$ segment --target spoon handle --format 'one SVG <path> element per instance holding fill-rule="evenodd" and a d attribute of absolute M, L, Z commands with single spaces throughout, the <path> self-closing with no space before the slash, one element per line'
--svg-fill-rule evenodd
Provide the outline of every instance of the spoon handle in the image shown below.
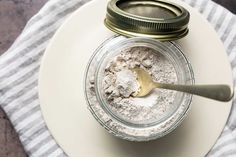
<path fill-rule="evenodd" d="M 226 102 L 231 100 L 234 94 L 233 93 L 228 85 L 180 85 L 170 84 L 154 83 L 157 88 L 160 88 L 174 90 L 182 92 L 184 92 L 200 96 L 208 98 L 213 99 L 220 101 Z"/>

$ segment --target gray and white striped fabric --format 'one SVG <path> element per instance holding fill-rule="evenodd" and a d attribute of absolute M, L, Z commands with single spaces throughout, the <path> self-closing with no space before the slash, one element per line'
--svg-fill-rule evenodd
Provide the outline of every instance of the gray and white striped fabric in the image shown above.
<path fill-rule="evenodd" d="M 56 143 L 50 134 L 41 115 L 38 97 L 37 82 L 41 58 L 49 41 L 57 29 L 66 18 L 70 14 L 88 1 L 89 0 L 50 0 L 41 10 L 38 14 L 33 17 L 28 23 L 22 33 L 8 51 L 0 57 L 0 104 L 7 114 L 13 124 L 28 155 L 34 157 L 47 157 L 66 156 L 61 148 Z M 199 11 L 213 26 L 224 44 L 226 50 L 233 70 L 234 80 L 234 85 L 236 82 L 236 16 L 231 13 L 227 10 L 216 4 L 210 0 L 184 0 Z M 236 156 L 236 104 L 234 100 L 234 103 L 230 117 L 222 135 L 207 156 L 211 157 Z"/>

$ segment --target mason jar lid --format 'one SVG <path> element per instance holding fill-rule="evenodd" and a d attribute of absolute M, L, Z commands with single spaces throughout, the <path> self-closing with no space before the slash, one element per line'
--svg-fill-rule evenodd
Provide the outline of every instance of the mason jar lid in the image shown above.
<path fill-rule="evenodd" d="M 125 36 L 132 37 L 145 37 L 154 38 L 162 41 L 171 40 L 175 40 L 183 37 L 187 35 L 188 31 L 188 26 L 190 15 L 188 11 L 183 7 L 173 3 L 165 1 L 159 0 L 111 0 L 107 6 L 107 12 L 105 22 L 106 27 L 112 31 Z"/>

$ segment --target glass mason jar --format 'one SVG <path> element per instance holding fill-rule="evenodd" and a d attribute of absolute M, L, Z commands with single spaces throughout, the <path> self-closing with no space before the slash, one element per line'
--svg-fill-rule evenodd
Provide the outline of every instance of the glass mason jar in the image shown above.
<path fill-rule="evenodd" d="M 105 68 L 108 62 L 112 60 L 116 56 L 123 51 L 131 48 L 140 47 L 151 49 L 161 54 L 173 66 L 177 79 L 176 84 L 185 84 L 192 85 L 194 82 L 193 72 L 189 63 L 179 46 L 171 40 L 176 40 L 185 36 L 188 34 L 188 24 L 190 16 L 189 12 L 181 6 L 166 1 L 158 0 L 147 0 L 143 1 L 137 0 L 111 0 L 107 6 L 107 13 L 104 22 L 105 26 L 112 31 L 121 35 L 116 35 L 106 40 L 95 52 L 88 64 L 85 77 L 85 95 L 88 103 L 88 107 L 92 114 L 103 127 L 115 136 L 132 141 L 146 141 L 155 139 L 164 136 L 176 128 L 182 121 L 186 115 L 190 107 L 192 95 L 187 93 L 177 92 L 174 97 L 173 102 L 169 108 L 163 112 L 160 117 L 152 118 L 151 119 L 137 120 L 129 119 L 112 108 L 104 95 L 104 90 L 102 87 L 102 83 L 104 76 Z"/>
<path fill-rule="evenodd" d="M 163 136 L 167 134 L 176 128 L 182 121 L 186 115 L 190 107 L 192 96 L 191 94 L 184 93 L 180 92 L 176 92 L 176 94 L 171 108 L 170 108 L 160 117 L 156 119 L 150 119 L 142 121 L 133 121 L 126 118 L 121 115 L 113 110 L 110 106 L 109 102 L 105 99 L 104 95 L 104 91 L 102 87 L 102 81 L 104 77 L 105 68 L 108 62 L 124 50 L 130 48 L 140 47 L 144 47 L 152 49 L 161 54 L 172 64 L 175 70 L 177 78 L 177 84 L 186 84 L 191 85 L 194 83 L 194 79 L 193 72 L 189 63 L 187 59 L 184 55 L 179 46 L 178 46 L 173 42 L 160 42 L 154 39 L 139 37 L 129 38 L 117 35 L 112 37 L 106 41 L 96 50 L 89 63 L 86 71 L 85 80 L 85 93 L 88 104 L 89 109 L 98 122 L 112 134 L 118 137 L 132 141 L 147 141 L 155 139 Z"/>

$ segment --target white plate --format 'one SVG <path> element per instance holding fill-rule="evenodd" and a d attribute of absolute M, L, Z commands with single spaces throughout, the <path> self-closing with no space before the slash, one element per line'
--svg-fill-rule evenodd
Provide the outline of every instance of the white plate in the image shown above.
<path fill-rule="evenodd" d="M 105 16 L 107 0 L 95 0 L 84 6 L 75 12 L 56 33 L 48 47 L 43 58 L 39 78 L 39 95 L 41 104 L 42 112 L 48 127 L 58 143 L 69 156 L 74 157 L 82 156 L 91 157 L 154 157 L 201 157 L 205 155 L 213 145 L 223 129 L 230 111 L 231 106 L 231 102 L 223 103 L 194 96 L 191 110 L 185 121 L 172 133 L 162 138 L 155 141 L 144 143 L 135 143 L 117 139 L 105 131 L 96 121 L 87 109 L 84 94 L 83 82 L 85 69 L 89 59 L 94 51 L 104 40 L 113 35 L 103 24 L 103 21 Z M 175 1 L 186 7 L 191 12 L 190 31 L 188 36 L 178 42 L 182 47 L 186 55 L 192 64 L 196 79 L 196 83 L 224 83 L 232 85 L 232 79 L 230 67 L 222 44 L 213 29 L 201 15 L 196 11 L 182 2 Z"/>

